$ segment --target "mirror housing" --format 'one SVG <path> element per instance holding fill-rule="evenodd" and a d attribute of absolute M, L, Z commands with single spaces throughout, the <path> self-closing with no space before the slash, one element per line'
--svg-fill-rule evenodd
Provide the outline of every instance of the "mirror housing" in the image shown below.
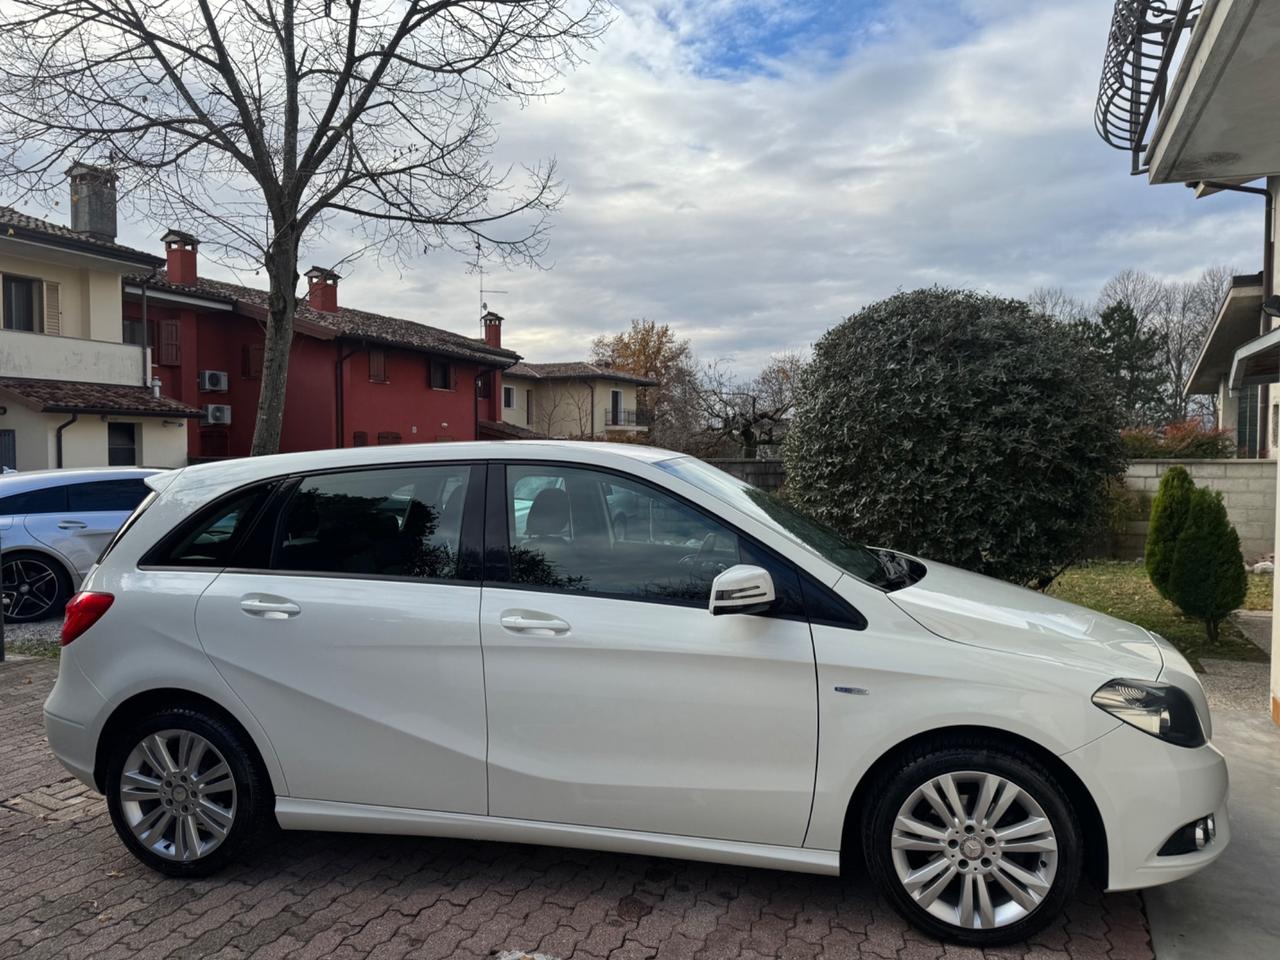
<path fill-rule="evenodd" d="M 768 609 L 776 599 L 776 593 L 771 576 L 767 570 L 755 565 L 738 564 L 727 569 L 714 578 L 712 585 L 709 610 L 712 615 L 735 614 L 758 614 Z"/>

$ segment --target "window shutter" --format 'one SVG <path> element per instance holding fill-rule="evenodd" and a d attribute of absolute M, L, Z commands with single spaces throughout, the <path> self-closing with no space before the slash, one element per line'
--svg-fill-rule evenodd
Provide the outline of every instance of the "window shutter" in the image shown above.
<path fill-rule="evenodd" d="M 48 335 L 61 335 L 61 319 L 60 286 L 59 282 L 44 281 L 44 333 Z"/>
<path fill-rule="evenodd" d="M 383 382 L 387 381 L 385 351 L 381 349 L 370 349 L 368 354 L 369 362 L 369 377 L 370 381 Z"/>
<path fill-rule="evenodd" d="M 260 379 L 262 370 L 264 347 L 258 344 L 243 344 L 242 349 L 242 377 L 246 379 Z"/>
<path fill-rule="evenodd" d="M 159 364 L 167 366 L 177 366 L 181 364 L 180 322 L 175 318 L 165 318 L 160 321 L 159 328 L 160 335 L 159 342 Z"/>

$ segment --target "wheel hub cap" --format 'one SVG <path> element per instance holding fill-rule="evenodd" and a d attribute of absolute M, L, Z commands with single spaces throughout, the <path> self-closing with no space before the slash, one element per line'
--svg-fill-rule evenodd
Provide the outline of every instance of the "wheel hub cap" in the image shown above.
<path fill-rule="evenodd" d="M 135 837 L 153 853 L 170 860 L 190 861 L 206 857 L 222 844 L 234 824 L 237 808 L 235 780 L 224 757 L 212 743 L 188 730 L 164 730 L 148 736 L 135 746 L 126 760 L 118 788 L 122 813 Z"/>
<path fill-rule="evenodd" d="M 1056 838 L 1050 821 L 1037 800 L 1013 782 L 988 772 L 963 771 L 945 774 L 920 785 L 902 805 L 895 820 L 891 840 L 891 857 L 900 882 L 915 902 L 941 921 L 968 929 L 992 929 L 1020 921 L 1037 909 L 1053 885 L 1057 864 Z"/>

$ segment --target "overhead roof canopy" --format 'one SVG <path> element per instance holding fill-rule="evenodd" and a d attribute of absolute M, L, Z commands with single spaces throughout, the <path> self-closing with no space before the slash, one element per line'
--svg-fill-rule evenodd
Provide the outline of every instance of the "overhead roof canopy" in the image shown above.
<path fill-rule="evenodd" d="M 1280 172 L 1280 85 L 1276 52 L 1280 47 L 1280 4 L 1270 0 L 1205 0 L 1198 22 L 1160 115 L 1147 155 L 1151 183 L 1176 183 L 1207 179 L 1247 180 Z"/>
<path fill-rule="evenodd" d="M 1218 392 L 1221 378 L 1230 373 L 1236 352 L 1241 346 L 1257 338 L 1260 332 L 1260 315 L 1263 293 L 1261 274 L 1234 277 L 1231 287 L 1221 306 L 1192 370 L 1185 388 L 1185 394 L 1214 394 Z"/>
<path fill-rule="evenodd" d="M 1230 374 L 1229 384 L 1232 390 L 1256 384 L 1276 383 L 1280 378 L 1280 329 L 1276 329 L 1238 348 L 1235 354 Z"/>

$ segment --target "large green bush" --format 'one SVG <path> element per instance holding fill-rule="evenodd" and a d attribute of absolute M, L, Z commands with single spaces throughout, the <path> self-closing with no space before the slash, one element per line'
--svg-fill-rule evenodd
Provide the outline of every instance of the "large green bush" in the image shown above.
<path fill-rule="evenodd" d="M 1144 555 L 1146 569 L 1151 582 L 1162 597 L 1172 599 L 1168 586 L 1176 542 L 1184 524 L 1192 492 L 1196 487 L 1186 468 L 1175 466 L 1165 472 L 1161 479 L 1157 493 L 1152 503 Z"/>
<path fill-rule="evenodd" d="M 1169 596 L 1184 614 L 1204 621 L 1209 642 L 1217 642 L 1221 621 L 1244 602 L 1247 589 L 1247 578 L 1237 533 L 1229 521 L 1220 492 L 1197 487 L 1190 495 L 1184 523 L 1175 543 L 1168 584 Z"/>
<path fill-rule="evenodd" d="M 830 330 L 819 342 L 798 390 L 797 406 L 784 448 L 790 497 L 803 509 L 859 540 L 919 554 L 1016 582 L 1044 584 L 1076 558 L 1107 521 L 1107 482 L 1122 473 L 1121 420 L 1113 391 L 1092 356 L 1068 328 L 1034 312 L 1025 302 L 937 288 L 900 294 L 874 304 Z"/>

